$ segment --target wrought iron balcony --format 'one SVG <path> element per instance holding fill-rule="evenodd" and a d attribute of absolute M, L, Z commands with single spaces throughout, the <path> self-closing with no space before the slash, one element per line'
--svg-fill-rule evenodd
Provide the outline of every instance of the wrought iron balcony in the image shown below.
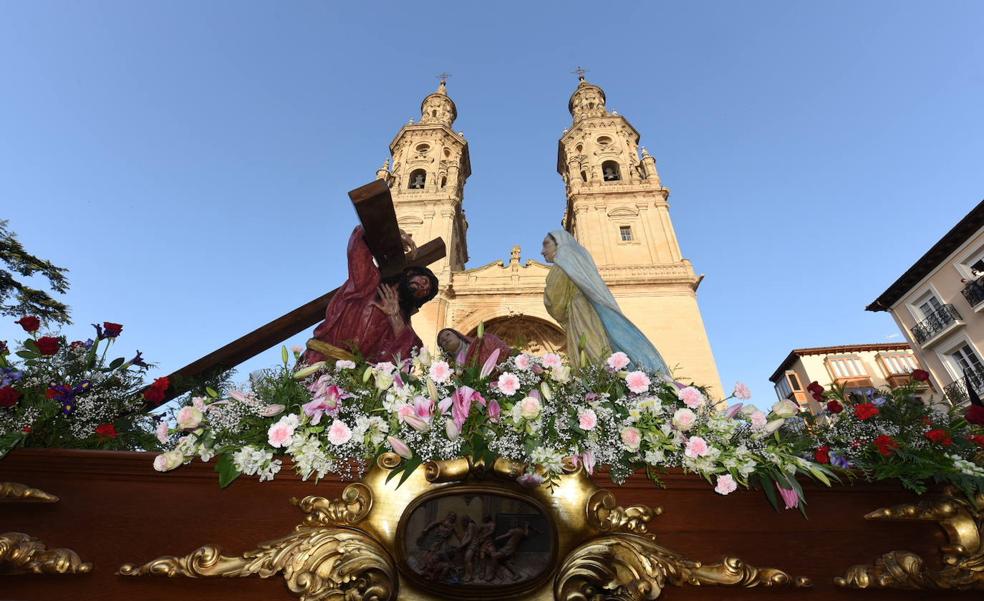
<path fill-rule="evenodd" d="M 962 318 L 951 304 L 945 304 L 918 323 L 912 329 L 912 334 L 917 343 L 923 344 Z"/>
<path fill-rule="evenodd" d="M 968 401 L 967 380 L 979 396 L 984 397 L 984 373 L 979 370 L 967 370 L 965 378 L 959 379 L 944 387 L 943 393 L 953 404 L 958 405 Z"/>
<path fill-rule="evenodd" d="M 984 283 L 983 284 L 980 279 L 968 282 L 962 291 L 962 293 L 972 308 L 976 308 L 980 303 L 984 302 Z"/>

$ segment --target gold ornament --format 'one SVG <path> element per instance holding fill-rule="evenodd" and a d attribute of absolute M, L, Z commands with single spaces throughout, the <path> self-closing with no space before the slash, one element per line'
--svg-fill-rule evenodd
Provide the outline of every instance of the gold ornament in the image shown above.
<path fill-rule="evenodd" d="M 38 539 L 27 534 L 16 532 L 0 533 L 0 571 L 8 570 L 14 573 L 55 574 L 83 574 L 92 571 L 92 564 L 88 562 L 83 562 L 78 554 L 72 550 L 63 548 L 47 549 L 46 545 Z"/>
<path fill-rule="evenodd" d="M 624 531 L 636 534 L 646 534 L 648 530 L 647 524 L 655 517 L 662 514 L 662 508 L 658 507 L 653 508 L 643 505 L 625 508 L 617 506 L 615 497 L 609 490 L 598 490 L 589 497 L 587 504 L 588 523 L 593 527 L 603 532 Z"/>
<path fill-rule="evenodd" d="M 930 569 L 922 557 L 909 551 L 894 550 L 879 557 L 871 565 L 855 565 L 848 569 L 845 575 L 834 579 L 836 586 L 848 588 L 879 588 L 933 590 L 984 590 L 984 509 L 984 494 L 978 494 L 974 504 L 959 495 L 953 490 L 947 490 L 945 494 L 926 498 L 916 503 L 898 505 L 879 509 L 866 515 L 864 519 L 902 521 L 916 520 L 937 522 L 947 535 L 948 545 L 941 547 L 943 568 Z"/>
<path fill-rule="evenodd" d="M 0 482 L 0 501 L 11 502 L 55 503 L 59 501 L 58 497 L 39 489 L 15 482 Z"/>

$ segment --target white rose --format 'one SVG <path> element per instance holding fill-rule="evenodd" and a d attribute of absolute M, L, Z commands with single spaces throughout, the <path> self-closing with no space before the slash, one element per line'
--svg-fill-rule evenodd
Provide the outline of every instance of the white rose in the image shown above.
<path fill-rule="evenodd" d="M 203 419 L 203 412 L 194 406 L 184 406 L 178 413 L 176 418 L 178 427 L 185 430 L 196 429 Z"/>
<path fill-rule="evenodd" d="M 778 418 L 786 418 L 791 417 L 799 413 L 799 405 L 796 403 L 787 399 L 778 402 L 772 407 L 772 411 Z"/>

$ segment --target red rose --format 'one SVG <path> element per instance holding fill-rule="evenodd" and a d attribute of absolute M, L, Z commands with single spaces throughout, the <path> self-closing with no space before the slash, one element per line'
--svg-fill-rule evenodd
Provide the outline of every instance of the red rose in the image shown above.
<path fill-rule="evenodd" d="M 844 407 L 841 403 L 836 400 L 832 400 L 827 403 L 827 410 L 832 413 L 836 414 L 842 412 Z"/>
<path fill-rule="evenodd" d="M 984 425 L 984 406 L 970 405 L 966 411 L 965 418 L 969 423 L 977 425 Z"/>
<path fill-rule="evenodd" d="M 927 371 L 920 369 L 916 369 L 911 373 L 911 377 L 916 381 L 925 382 L 929 380 L 929 374 Z"/>
<path fill-rule="evenodd" d="M 0 388 L 0 407 L 13 407 L 21 397 L 21 393 L 12 387 L 9 386 Z"/>
<path fill-rule="evenodd" d="M 19 320 L 15 322 L 19 324 L 27 333 L 32 333 L 38 330 L 40 326 L 40 319 L 35 316 L 24 316 Z"/>
<path fill-rule="evenodd" d="M 942 429 L 934 429 L 925 433 L 924 436 L 929 440 L 935 444 L 941 444 L 944 446 L 950 446 L 953 444 L 953 440 L 947 431 Z"/>
<path fill-rule="evenodd" d="M 808 385 L 807 389 L 810 393 L 814 395 L 821 394 L 824 392 L 824 387 L 820 385 L 817 381 L 813 381 Z"/>
<path fill-rule="evenodd" d="M 879 414 L 879 410 L 877 406 L 869 402 L 859 404 L 854 407 L 854 415 L 860 420 L 865 421 Z"/>
<path fill-rule="evenodd" d="M 979 446 L 984 447 L 984 435 L 972 435 L 968 436 L 968 440 L 978 445 Z"/>
<path fill-rule="evenodd" d="M 104 334 L 105 338 L 115 338 L 119 336 L 123 328 L 122 324 L 115 323 L 111 322 L 103 322 Z"/>
<path fill-rule="evenodd" d="M 23 427 L 22 432 L 26 433 L 28 434 L 32 432 L 32 429 L 30 425 L 27 425 Z"/>
<path fill-rule="evenodd" d="M 163 401 L 166 395 L 166 392 L 170 385 L 169 380 L 167 377 L 156 378 L 153 384 L 143 391 L 143 395 L 146 400 L 155 403 L 159 403 Z"/>
<path fill-rule="evenodd" d="M 829 464 L 830 462 L 829 451 L 830 453 L 830 446 L 824 445 L 815 450 L 815 462 L 823 464 Z"/>
<path fill-rule="evenodd" d="M 58 351 L 60 344 L 59 338 L 48 336 L 39 338 L 36 342 L 37 346 L 42 355 L 48 356 L 53 355 Z"/>
<path fill-rule="evenodd" d="M 898 444 L 892 437 L 885 435 L 880 435 L 874 439 L 873 443 L 877 448 L 879 453 L 884 456 L 887 457 L 891 456 L 894 450 L 898 448 Z"/>
<path fill-rule="evenodd" d="M 95 430 L 96 435 L 101 438 L 106 438 L 115 439 L 118 435 L 114 425 L 111 423 L 105 423 L 98 426 Z"/>

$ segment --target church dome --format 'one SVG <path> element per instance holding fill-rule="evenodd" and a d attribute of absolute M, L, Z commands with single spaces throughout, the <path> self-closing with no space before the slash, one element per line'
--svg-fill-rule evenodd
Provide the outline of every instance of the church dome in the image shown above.
<path fill-rule="evenodd" d="M 429 95 L 422 101 L 421 108 L 421 123 L 440 123 L 451 126 L 457 117 L 457 113 L 455 104 L 447 94 L 446 86 L 446 82 L 442 80 L 437 90 L 433 93 Z"/>
<path fill-rule="evenodd" d="M 604 90 L 598 86 L 588 82 L 582 77 L 577 88 L 571 96 L 569 102 L 569 110 L 575 121 L 586 117 L 605 116 L 607 112 L 605 107 L 606 97 Z"/>

